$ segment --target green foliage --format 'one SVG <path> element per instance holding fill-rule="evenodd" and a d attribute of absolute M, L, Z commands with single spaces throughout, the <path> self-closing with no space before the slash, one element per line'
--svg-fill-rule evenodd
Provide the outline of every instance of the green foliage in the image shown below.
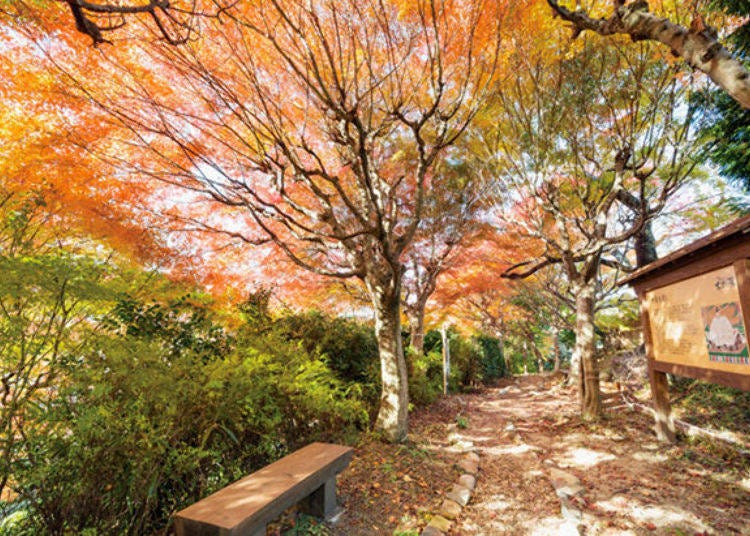
<path fill-rule="evenodd" d="M 750 393 L 724 386 L 686 378 L 675 377 L 672 386 L 672 395 L 675 400 L 675 408 L 681 408 L 683 413 L 681 419 L 700 426 L 729 430 L 746 429 L 750 428 Z"/>
<path fill-rule="evenodd" d="M 409 372 L 409 388 L 410 402 L 416 406 L 426 406 L 435 401 L 442 392 L 442 354 L 438 351 L 432 351 L 428 353 L 420 354 L 415 354 L 412 348 L 407 348 L 407 361 L 411 364 Z"/>
<path fill-rule="evenodd" d="M 462 337 L 457 333 L 453 331 L 449 331 L 451 366 L 449 382 L 449 388 L 451 392 L 456 392 L 461 390 L 466 387 L 473 387 L 477 385 L 482 381 L 481 366 L 483 355 L 480 347 L 474 340 Z"/>
<path fill-rule="evenodd" d="M 298 342 L 308 353 L 321 355 L 326 363 L 339 379 L 348 382 L 354 382 L 360 385 L 366 398 L 373 408 L 379 399 L 380 389 L 380 365 L 377 342 L 374 332 L 371 328 L 345 318 L 331 317 L 314 310 L 306 313 L 282 316 L 274 322 L 273 327 L 284 339 Z"/>
<path fill-rule="evenodd" d="M 311 355 L 320 355 L 340 380 L 359 384 L 366 399 L 375 405 L 380 396 L 380 365 L 377 342 L 372 328 L 348 319 L 330 316 L 318 311 L 312 311 L 296 314 L 284 314 L 275 319 L 270 311 L 272 290 L 261 288 L 240 305 L 240 310 L 244 324 L 239 334 L 252 337 L 261 334 L 267 335 L 272 331 L 282 340 L 299 344 Z"/>
<path fill-rule="evenodd" d="M 476 342 L 479 346 L 481 350 L 481 359 L 480 364 L 482 377 L 485 381 L 489 381 L 507 376 L 508 374 L 502 348 L 500 346 L 500 342 L 497 338 L 486 335 L 480 335 L 475 338 Z"/>
<path fill-rule="evenodd" d="M 710 0 L 709 7 L 714 10 L 722 12 L 728 15 L 744 18 L 743 23 L 736 27 L 728 38 L 727 42 L 734 52 L 738 54 L 743 58 L 750 56 L 750 22 L 747 18 L 750 14 L 750 6 L 746 0 Z"/>
<path fill-rule="evenodd" d="M 707 90 L 696 96 L 696 102 L 702 107 L 704 115 L 701 120 L 701 132 L 707 143 L 706 156 L 719 167 L 723 175 L 750 190 L 750 110 L 744 109 L 722 90 Z M 750 65 L 750 18 L 750 4 L 743 0 L 711 0 L 710 9 L 746 19 L 736 28 L 726 41 L 728 46 L 737 57 L 747 65 Z"/>
<path fill-rule="evenodd" d="M 50 231 L 42 200 L 34 196 L 6 195 L 0 201 L 0 338 L 0 370 L 2 374 L 0 385 L 0 493 L 6 485 L 18 440 L 23 434 L 22 426 L 27 421 L 29 409 L 45 403 L 56 382 L 60 363 L 76 352 L 93 328 L 92 321 L 113 295 L 113 284 L 109 281 L 114 275 L 114 267 L 109 263 L 85 252 L 66 248 Z"/>
<path fill-rule="evenodd" d="M 269 288 L 261 287 L 247 297 L 245 301 L 238 306 L 238 309 L 242 318 L 245 323 L 245 331 L 251 333 L 261 333 L 267 331 L 272 323 L 272 318 L 270 310 L 270 303 L 273 293 L 273 289 Z"/>
<path fill-rule="evenodd" d="M 703 115 L 700 122 L 702 136 L 707 141 L 706 157 L 719 166 L 722 174 L 736 183 L 743 186 L 745 190 L 750 190 L 750 110 L 743 109 L 739 104 L 723 92 L 719 90 L 703 93 L 696 99 L 703 108 Z"/>
<path fill-rule="evenodd" d="M 424 337 L 424 353 L 436 352 L 442 352 L 442 341 L 440 332 L 436 330 L 429 330 Z"/>
<path fill-rule="evenodd" d="M 34 536 L 34 532 L 28 527 L 28 509 L 26 504 L 22 501 L 15 501 L 8 503 L 0 502 L 0 536 Z"/>
<path fill-rule="evenodd" d="M 203 354 L 188 350 L 175 354 L 157 341 L 131 336 L 107 337 L 99 337 L 84 357 L 67 364 L 66 380 L 57 398 L 35 415 L 39 426 L 29 427 L 23 449 L 26 455 L 13 465 L 16 491 L 32 505 L 33 521 L 50 533 L 91 529 L 105 534 L 142 534 L 161 528 L 172 512 L 312 440 L 342 440 L 367 424 L 367 414 L 356 389 L 339 382 L 322 361 L 305 353 L 297 345 L 265 340 L 238 349 L 224 357 L 205 361 Z"/>
<path fill-rule="evenodd" d="M 467 429 L 469 425 L 469 421 L 468 421 L 467 417 L 464 416 L 460 414 L 457 414 L 456 419 L 455 419 L 457 427 L 460 429 Z"/>
<path fill-rule="evenodd" d="M 311 515 L 300 514 L 294 527 L 288 531 L 284 532 L 284 536 L 329 536 L 331 533 L 329 529 L 317 519 Z"/>
<path fill-rule="evenodd" d="M 135 297 L 111 267 L 98 269 L 96 259 L 60 254 L 46 262 L 34 262 L 27 272 L 14 268 L 2 283 L 10 290 L 4 295 L 26 300 L 29 310 L 47 314 L 43 288 L 67 292 L 51 302 L 79 312 L 74 330 L 65 324 L 55 332 L 57 358 L 37 360 L 33 372 L 41 377 L 36 396 L 19 399 L 12 422 L 23 422 L 23 432 L 4 433 L 3 471 L 26 510 L 13 513 L 13 533 L 143 534 L 162 529 L 176 510 L 287 453 L 315 440 L 346 442 L 367 425 L 368 415 L 361 384 L 340 379 L 316 347 L 308 351 L 299 341 L 284 335 L 269 318 L 255 315 L 256 326 L 231 337 L 210 307 L 210 301 L 196 294 L 181 292 L 181 298 L 167 298 L 177 290 L 173 284 L 163 298 L 152 291 L 146 302 Z M 23 330 L 6 322 L 3 359 L 8 359 Z M 345 333 L 358 333 L 355 326 L 345 325 Z M 66 303 L 67 295 L 74 299 L 76 309 Z M 11 267 L 6 255 L 1 261 Z"/>
<path fill-rule="evenodd" d="M 425 354 L 416 356 L 409 348 L 406 360 L 410 363 L 409 390 L 411 402 L 418 406 L 429 405 L 443 392 L 443 362 L 441 333 L 432 329 L 425 334 Z M 453 329 L 448 329 L 451 352 L 451 369 L 448 381 L 449 392 L 458 392 L 465 388 L 477 385 L 483 378 L 483 364 L 485 357 L 482 351 L 482 347 L 476 340 L 465 338 Z"/>
<path fill-rule="evenodd" d="M 528 373 L 536 373 L 541 372 L 539 369 L 539 361 L 527 342 L 525 347 L 523 343 L 525 339 L 521 338 L 520 340 L 514 337 L 508 337 L 507 342 L 506 350 L 509 360 L 510 368 L 513 375 Z"/>
<path fill-rule="evenodd" d="M 53 404 L 38 416 L 39 425 L 30 429 L 24 449 L 28 458 L 15 465 L 16 490 L 33 504 L 37 522 L 51 533 L 96 528 L 101 534 L 141 533 L 164 522 L 170 512 L 242 473 L 242 469 L 269 459 L 275 445 L 266 436 L 280 420 L 273 392 L 262 378 L 262 364 L 217 361 L 206 366 L 193 353 L 169 358 L 156 343 L 129 339 L 100 339 L 84 359 L 69 365 L 69 381 Z"/>
<path fill-rule="evenodd" d="M 230 352 L 233 341 L 222 326 L 216 322 L 207 300 L 202 300 L 199 294 L 187 294 L 176 299 L 165 302 L 144 303 L 128 295 L 121 297 L 103 323 L 107 327 L 126 336 L 144 340 L 160 341 L 169 355 L 176 356 L 185 351 L 191 351 L 209 358 L 224 357 Z"/>

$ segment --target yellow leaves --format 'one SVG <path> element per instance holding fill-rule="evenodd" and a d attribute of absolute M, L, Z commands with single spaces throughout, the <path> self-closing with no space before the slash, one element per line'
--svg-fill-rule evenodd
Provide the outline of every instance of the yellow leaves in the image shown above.
<path fill-rule="evenodd" d="M 569 60 L 573 59 L 584 51 L 586 45 L 584 39 L 580 39 L 571 40 L 565 49 L 562 59 Z"/>
<path fill-rule="evenodd" d="M 395 152 L 391 158 L 392 163 L 393 162 L 399 162 L 406 161 L 408 158 L 406 151 L 402 150 L 399 150 Z"/>

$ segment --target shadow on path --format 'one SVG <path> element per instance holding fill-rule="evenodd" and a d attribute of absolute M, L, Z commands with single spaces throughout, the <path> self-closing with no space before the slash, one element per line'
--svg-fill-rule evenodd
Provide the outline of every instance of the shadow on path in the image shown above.
<path fill-rule="evenodd" d="M 600 535 L 667 534 L 750 534 L 750 492 L 739 483 L 749 475 L 738 474 L 735 468 L 718 469 L 704 466 L 687 458 L 682 447 L 665 447 L 656 443 L 646 416 L 620 407 L 599 424 L 589 425 L 580 422 L 575 390 L 563 388 L 552 376 L 525 376 L 478 394 L 461 396 L 470 426 L 460 434 L 475 445 L 481 457 L 481 470 L 475 495 L 451 533 L 457 535 L 527 534 L 538 535 L 593 534 Z"/>

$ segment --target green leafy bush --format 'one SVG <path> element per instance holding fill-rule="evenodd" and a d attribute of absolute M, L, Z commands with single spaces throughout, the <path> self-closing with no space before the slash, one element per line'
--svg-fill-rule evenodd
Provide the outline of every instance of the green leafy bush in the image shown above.
<path fill-rule="evenodd" d="M 742 430 L 750 430 L 750 392 L 744 392 L 734 388 L 678 376 L 671 376 L 672 394 L 675 399 L 674 407 L 682 412 L 680 418 L 690 423 L 701 426 L 733 431 Z"/>
<path fill-rule="evenodd" d="M 0 491 L 11 489 L 16 495 L 11 503 L 0 503 L 0 536 L 50 534 L 149 534 L 165 529 L 173 512 L 309 442 L 317 440 L 345 442 L 367 425 L 368 415 L 363 393 L 375 384 L 370 364 L 378 361 L 372 330 L 346 321 L 312 316 L 296 322 L 275 320 L 268 314 L 268 293 L 244 305 L 239 313 L 248 325 L 232 332 L 206 296 L 134 267 L 126 269 L 91 240 L 65 241 L 49 230 L 43 202 L 6 196 L 0 206 L 0 299 L 5 313 L 0 324 L 0 359 L 4 373 L 0 419 Z"/>
<path fill-rule="evenodd" d="M 299 345 L 308 355 L 319 355 L 338 379 L 361 390 L 361 395 L 368 405 L 371 416 L 376 412 L 381 390 L 380 365 L 377 342 L 372 328 L 349 319 L 329 316 L 316 310 L 297 314 L 287 314 L 274 318 L 269 309 L 271 296 L 271 290 L 261 289 L 250 295 L 240 308 L 245 323 L 240 330 L 240 337 L 256 338 L 261 336 Z"/>
<path fill-rule="evenodd" d="M 348 319 L 328 316 L 315 310 L 307 313 L 281 316 L 274 323 L 274 328 L 284 338 L 291 341 L 298 341 L 309 354 L 317 354 L 322 355 L 330 368 L 342 381 L 355 382 L 361 386 L 365 399 L 374 407 L 378 402 L 381 388 L 380 383 L 380 366 L 377 342 L 373 329 L 364 325 Z"/>
<path fill-rule="evenodd" d="M 409 390 L 411 402 L 418 406 L 429 405 L 443 392 L 443 353 L 441 334 L 435 330 L 426 332 L 424 348 L 426 352 L 422 355 L 416 355 L 408 349 L 407 359 L 410 364 Z M 454 330 L 448 330 L 451 353 L 451 364 L 448 388 L 450 392 L 456 392 L 475 385 L 483 380 L 483 367 L 486 359 L 480 344 L 473 339 L 467 339 Z"/>
<path fill-rule="evenodd" d="M 451 361 L 450 387 L 451 391 L 455 392 L 467 387 L 474 387 L 482 381 L 481 364 L 483 356 L 479 345 L 474 340 L 465 338 L 456 333 L 450 333 Z"/>
<path fill-rule="evenodd" d="M 438 352 L 433 351 L 429 353 L 420 355 L 413 352 L 412 348 L 407 348 L 407 360 L 411 363 L 409 381 L 409 393 L 411 403 L 417 406 L 426 406 L 432 403 L 442 392 L 442 355 Z"/>
<path fill-rule="evenodd" d="M 510 373 L 506 369 L 506 365 L 504 357 L 497 338 L 485 335 L 480 335 L 475 339 L 481 350 L 481 356 L 480 367 L 482 378 L 487 381 L 504 377 Z"/>
<path fill-rule="evenodd" d="M 204 355 L 191 350 L 173 352 L 155 339 L 128 336 L 102 336 L 82 358 L 67 363 L 66 380 L 51 403 L 37 409 L 22 448 L 24 453 L 13 467 L 16 491 L 30 504 L 30 521 L 50 533 L 93 531 L 102 534 L 143 534 L 163 527 L 173 512 L 310 441 L 342 439 L 367 425 L 367 413 L 356 388 L 348 386 L 335 377 L 321 359 L 308 355 L 299 345 L 265 337 L 257 339 L 222 358 L 206 360 Z"/>
<path fill-rule="evenodd" d="M 121 297 L 104 320 L 103 324 L 115 331 L 127 336 L 145 340 L 160 340 L 170 355 L 176 355 L 183 351 L 188 350 L 204 355 L 206 359 L 226 356 L 231 350 L 233 339 L 220 324 L 215 321 L 214 316 L 209 307 L 210 300 L 197 293 L 189 293 L 165 302 L 155 301 L 146 303 L 127 295 Z"/>

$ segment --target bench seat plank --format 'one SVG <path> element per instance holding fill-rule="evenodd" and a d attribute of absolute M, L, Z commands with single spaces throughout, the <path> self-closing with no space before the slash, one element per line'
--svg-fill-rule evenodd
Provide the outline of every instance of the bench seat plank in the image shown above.
<path fill-rule="evenodd" d="M 178 534 L 216 534 L 229 535 L 250 534 L 254 532 L 253 527 L 263 526 L 291 506 L 312 493 L 349 465 L 354 449 L 345 446 L 325 443 L 312 443 L 228 486 L 177 513 L 175 517 L 175 528 Z"/>

